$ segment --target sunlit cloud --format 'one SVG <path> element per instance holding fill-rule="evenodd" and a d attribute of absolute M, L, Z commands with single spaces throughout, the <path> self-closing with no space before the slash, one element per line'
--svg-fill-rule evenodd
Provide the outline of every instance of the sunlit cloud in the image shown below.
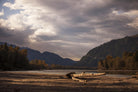
<path fill-rule="evenodd" d="M 132 23 L 128 23 L 128 25 L 134 28 L 138 29 L 138 18 L 136 18 Z"/>

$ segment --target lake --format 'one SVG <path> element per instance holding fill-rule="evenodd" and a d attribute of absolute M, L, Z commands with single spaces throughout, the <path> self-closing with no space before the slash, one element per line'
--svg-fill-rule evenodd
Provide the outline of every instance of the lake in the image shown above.
<path fill-rule="evenodd" d="M 68 73 L 72 72 L 79 73 L 85 72 L 86 73 L 97 73 L 98 70 L 73 70 L 75 69 L 71 70 L 72 69 L 68 70 L 36 70 L 22 71 L 8 71 L 11 72 L 23 72 L 21 73 L 25 72 L 26 74 L 26 72 L 31 73 L 35 73 L 48 74 L 52 74 L 65 75 Z M 112 77 L 125 78 L 123 77 L 127 78 L 132 76 L 130 75 L 116 74 L 107 74 L 105 75 L 101 75 L 104 76 L 108 76 Z"/>

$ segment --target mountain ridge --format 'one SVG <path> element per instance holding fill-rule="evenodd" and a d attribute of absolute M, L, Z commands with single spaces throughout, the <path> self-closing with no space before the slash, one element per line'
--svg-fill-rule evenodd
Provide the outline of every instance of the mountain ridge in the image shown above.
<path fill-rule="evenodd" d="M 103 60 L 101 59 L 106 59 L 104 58 L 108 55 L 114 56 L 112 57 L 120 56 L 124 53 L 123 52 L 129 51 L 133 51 L 138 50 L 138 34 L 131 36 L 127 36 L 123 38 L 117 39 L 112 40 L 96 47 L 92 49 L 84 56 L 79 60 L 81 61 L 76 64 L 79 66 L 86 66 L 93 67 L 97 67 L 98 61 Z"/>
<path fill-rule="evenodd" d="M 45 51 L 42 53 L 40 51 L 36 50 L 26 47 L 20 47 L 20 49 L 27 49 L 27 54 L 28 52 L 27 56 L 29 60 L 30 61 L 35 59 L 44 60 L 45 60 L 46 63 L 50 65 L 52 64 L 63 65 L 68 65 L 66 66 L 70 65 L 68 66 L 73 65 L 76 63 L 76 62 L 68 58 L 63 58 L 57 54 L 51 52 Z M 17 46 L 12 44 L 7 43 L 8 45 L 12 45 L 13 47 Z M 6 42 L 0 42 L 0 44 L 4 44 Z"/>

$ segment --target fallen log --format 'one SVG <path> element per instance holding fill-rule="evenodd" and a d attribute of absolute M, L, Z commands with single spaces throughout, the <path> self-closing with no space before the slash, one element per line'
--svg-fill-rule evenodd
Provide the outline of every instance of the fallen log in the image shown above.
<path fill-rule="evenodd" d="M 83 72 L 80 74 L 76 74 L 75 72 L 71 72 L 65 75 L 67 76 L 67 77 L 72 79 L 72 80 L 81 82 L 86 83 L 88 81 L 80 78 L 78 77 L 91 77 L 96 76 L 105 75 L 105 73 L 87 73 Z"/>
<path fill-rule="evenodd" d="M 98 76 L 105 75 L 105 73 L 82 73 L 80 74 L 72 74 L 72 77 L 87 77 Z"/>
<path fill-rule="evenodd" d="M 66 75 L 68 78 L 72 78 L 72 75 L 77 73 L 73 72 L 69 72 L 71 73 L 67 73 Z"/>
<path fill-rule="evenodd" d="M 74 77 L 72 77 L 72 80 L 81 82 L 86 83 L 88 81 L 85 80 Z"/>

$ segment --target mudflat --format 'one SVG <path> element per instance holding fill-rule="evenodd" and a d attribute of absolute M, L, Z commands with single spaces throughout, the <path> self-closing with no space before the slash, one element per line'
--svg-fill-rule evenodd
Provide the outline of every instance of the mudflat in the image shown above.
<path fill-rule="evenodd" d="M 66 77 L 65 75 L 57 75 L 49 74 L 33 73 L 11 72 L 7 72 L 1 71 L 0 74 L 0 92 L 138 92 L 138 79 L 134 78 L 120 78 L 105 76 L 100 76 L 90 77 L 84 78 L 88 81 L 86 83 L 75 81 Z"/>

